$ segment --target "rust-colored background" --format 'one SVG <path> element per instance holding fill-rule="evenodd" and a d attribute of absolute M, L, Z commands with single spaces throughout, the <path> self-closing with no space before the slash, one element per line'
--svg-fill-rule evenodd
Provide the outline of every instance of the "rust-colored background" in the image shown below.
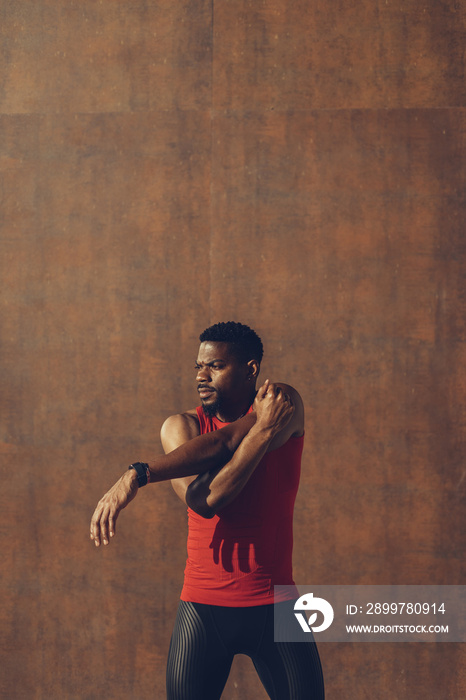
<path fill-rule="evenodd" d="M 94 504 L 129 463 L 161 452 L 158 431 L 165 416 L 195 406 L 193 370 L 199 332 L 216 320 L 239 320 L 257 328 L 267 347 L 262 377 L 291 382 L 301 390 L 308 413 L 303 480 L 296 511 L 295 574 L 302 584 L 465 584 L 465 333 L 466 303 L 465 172 L 466 88 L 464 70 L 466 3 L 432 0 L 359 0 L 355 3 L 270 0 L 126 0 L 5 0 L 0 3 L 1 46 L 0 121 L 2 304 L 1 452 L 2 456 L 1 697 L 6 699 L 141 700 L 164 697 L 165 660 L 180 588 L 185 555 L 185 510 L 166 483 L 143 490 L 120 519 L 117 538 L 107 550 L 95 550 L 87 536 Z M 460 700 L 466 696 L 465 646 L 452 644 L 331 644 L 320 646 L 329 700 Z M 238 657 L 224 694 L 225 700 L 254 700 L 266 697 L 248 660 Z"/>

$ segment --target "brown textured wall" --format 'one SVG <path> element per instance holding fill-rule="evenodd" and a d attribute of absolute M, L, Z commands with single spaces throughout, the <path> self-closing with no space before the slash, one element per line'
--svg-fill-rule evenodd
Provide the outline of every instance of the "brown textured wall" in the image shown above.
<path fill-rule="evenodd" d="M 32 699 L 163 698 L 165 660 L 185 557 L 185 512 L 167 484 L 145 490 L 121 517 L 117 538 L 107 550 L 95 551 L 86 537 L 94 504 L 129 462 L 161 451 L 157 434 L 164 416 L 196 404 L 191 372 L 199 331 L 212 322 L 233 318 L 255 326 L 267 344 L 263 375 L 291 382 L 301 390 L 307 410 L 307 443 L 296 517 L 295 572 L 299 583 L 464 583 L 465 247 L 464 241 L 466 96 L 463 50 L 466 39 L 466 8 L 463 2 L 360 0 L 355 4 L 274 0 L 142 2 L 32 0 L 0 3 L 2 65 L 0 95 L 2 373 L 0 450 L 3 465 L 2 514 L 1 697 Z M 464 644 L 341 645 L 321 647 L 329 700 L 459 699 L 466 694 Z M 236 659 L 224 700 L 251 700 L 265 696 L 247 659 Z"/>

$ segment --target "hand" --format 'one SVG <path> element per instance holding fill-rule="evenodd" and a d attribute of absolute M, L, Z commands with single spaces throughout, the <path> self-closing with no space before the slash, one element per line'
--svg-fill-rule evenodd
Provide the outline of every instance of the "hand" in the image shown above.
<path fill-rule="evenodd" d="M 116 531 L 116 521 L 120 511 L 126 507 L 134 498 L 137 494 L 138 488 L 137 476 L 135 470 L 128 470 L 101 499 L 96 508 L 91 521 L 90 537 L 94 542 L 96 547 L 100 546 L 101 540 L 105 546 L 110 542 L 109 538 L 114 536 Z"/>
<path fill-rule="evenodd" d="M 294 407 L 290 396 L 277 385 L 268 380 L 259 388 L 254 404 L 254 409 L 257 415 L 256 426 L 271 430 L 273 435 L 277 434 L 287 425 L 294 413 Z"/>

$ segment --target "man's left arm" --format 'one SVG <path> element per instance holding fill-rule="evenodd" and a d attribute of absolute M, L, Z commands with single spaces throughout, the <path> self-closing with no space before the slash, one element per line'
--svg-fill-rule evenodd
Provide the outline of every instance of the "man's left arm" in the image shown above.
<path fill-rule="evenodd" d="M 185 486 L 185 501 L 189 507 L 203 517 L 211 518 L 237 497 L 244 487 L 266 452 L 279 448 L 293 436 L 302 436 L 304 427 L 304 410 L 301 398 L 296 390 L 285 384 L 267 384 L 259 389 L 254 405 L 257 417 L 256 422 L 245 437 L 227 464 L 219 468 L 198 476 Z"/>

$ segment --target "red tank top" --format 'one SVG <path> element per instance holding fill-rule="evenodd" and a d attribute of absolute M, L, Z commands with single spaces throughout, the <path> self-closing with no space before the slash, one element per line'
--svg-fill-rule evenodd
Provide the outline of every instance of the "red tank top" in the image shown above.
<path fill-rule="evenodd" d="M 188 554 L 181 600 L 230 607 L 237 607 L 270 604 L 274 602 L 274 585 L 293 585 L 292 569 L 293 519 L 294 505 L 299 483 L 304 436 L 291 438 L 283 446 L 265 455 L 238 496 L 211 519 L 203 518 L 188 507 Z M 197 407 L 201 435 L 227 425 L 215 418 L 210 419 L 205 416 L 202 407 Z"/>

